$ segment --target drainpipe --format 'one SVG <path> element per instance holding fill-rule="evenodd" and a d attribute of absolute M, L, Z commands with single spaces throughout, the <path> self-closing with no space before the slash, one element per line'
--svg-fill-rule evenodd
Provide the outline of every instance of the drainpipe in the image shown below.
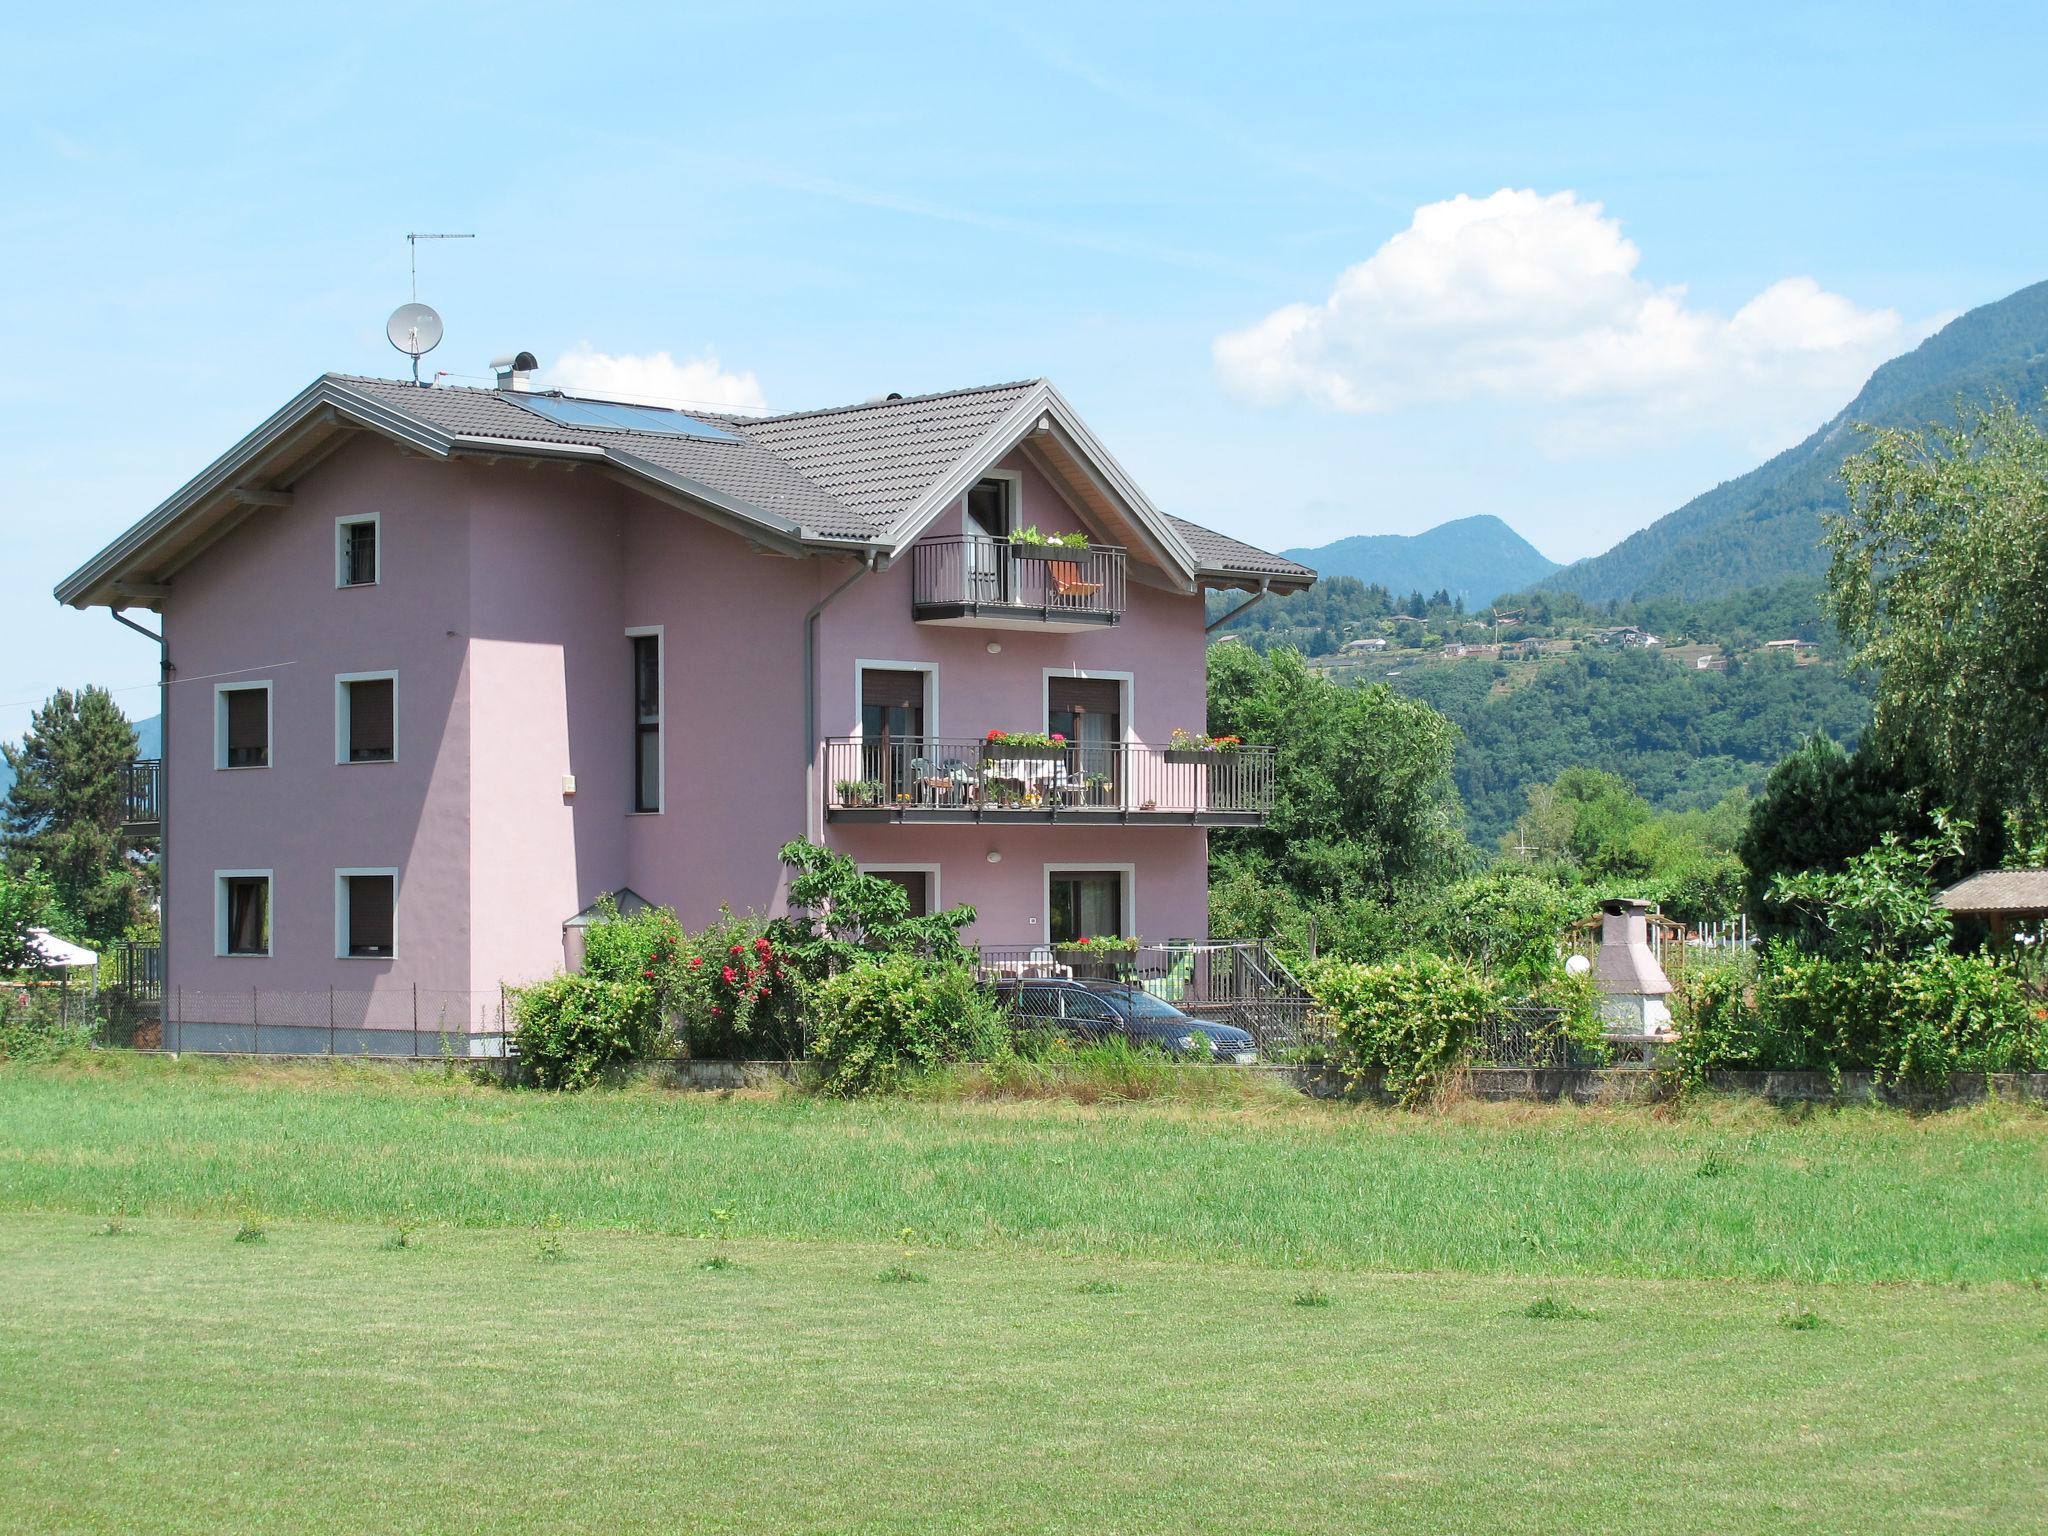
<path fill-rule="evenodd" d="M 816 711 L 816 649 L 817 621 L 824 610 L 861 577 L 879 568 L 879 551 L 870 545 L 860 557 L 861 564 L 841 583 L 810 609 L 805 618 L 803 644 L 804 721 L 806 769 L 806 794 L 805 835 L 808 840 L 818 844 L 823 842 L 822 805 L 819 777 L 819 743 L 815 733 Z"/>
<path fill-rule="evenodd" d="M 1220 616 L 1216 620 L 1205 625 L 1205 635 L 1212 632 L 1235 619 L 1269 595 L 1270 589 L 1270 581 L 1262 578 L 1258 592 L 1246 602 Z"/>
<path fill-rule="evenodd" d="M 119 623 L 154 642 L 159 649 L 160 681 L 158 784 L 159 847 L 158 862 L 159 894 L 159 1050 L 172 1050 L 168 1027 L 172 995 L 169 968 L 169 888 L 168 748 L 170 740 L 169 703 L 173 670 L 167 646 L 167 618 L 159 614 L 159 631 L 152 631 L 127 617 L 123 610 L 113 607 L 110 614 Z"/>

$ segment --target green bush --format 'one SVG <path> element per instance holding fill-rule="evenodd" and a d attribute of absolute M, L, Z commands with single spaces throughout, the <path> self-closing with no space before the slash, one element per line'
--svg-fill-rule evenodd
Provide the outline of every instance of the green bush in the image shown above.
<path fill-rule="evenodd" d="M 1958 954 L 1939 948 L 1902 957 L 1851 957 L 1812 954 L 1786 946 L 1773 946 L 1750 974 L 1739 966 L 1714 967 L 1686 979 L 1675 1010 L 1681 1071 L 1694 1084 L 1714 1070 L 1870 1071 L 1886 1081 L 1936 1081 L 1958 1073 L 2030 1071 L 2048 1068 L 2048 1020 L 2010 963 L 1985 953 Z"/>
<path fill-rule="evenodd" d="M 67 1051 L 91 1046 L 95 1030 L 89 1022 L 67 1023 L 55 994 L 47 988 L 22 988 L 0 985 L 0 1060 L 28 1061 L 49 1059 Z"/>
<path fill-rule="evenodd" d="M 977 984 L 970 966 L 906 953 L 893 953 L 860 959 L 813 989 L 811 1056 L 820 1065 L 824 1091 L 840 1095 L 888 1090 L 929 1069 L 960 1060 L 987 1059 L 1005 1048 L 1008 1027 L 993 998 Z"/>
<path fill-rule="evenodd" d="M 1385 1089 L 1409 1104 L 1426 1095 L 1470 1052 L 1496 999 L 1492 988 L 1476 969 L 1461 961 L 1428 953 L 1380 964 L 1329 961 L 1316 966 L 1303 981 L 1317 1009 L 1332 1028 L 1335 1062 L 1355 1086 L 1369 1071 L 1382 1071 Z"/>
<path fill-rule="evenodd" d="M 618 981 L 569 972 L 513 991 L 517 1052 L 543 1089 L 579 1089 L 597 1082 L 610 1067 L 645 1056 L 653 1043 L 654 1019 L 651 985 L 644 980 Z"/>

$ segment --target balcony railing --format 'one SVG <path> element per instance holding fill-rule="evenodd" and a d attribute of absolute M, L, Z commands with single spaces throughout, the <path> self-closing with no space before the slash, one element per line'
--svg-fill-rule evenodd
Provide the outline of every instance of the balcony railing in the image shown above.
<path fill-rule="evenodd" d="M 1198 754 L 1139 744 L 1075 744 L 1040 750 L 970 739 L 912 738 L 832 738 L 824 742 L 823 783 L 828 818 L 852 821 L 1116 821 L 1257 826 L 1273 808 L 1274 748 L 1261 746 Z"/>
<path fill-rule="evenodd" d="M 159 759 L 140 759 L 126 764 L 122 820 L 123 835 L 130 837 L 152 837 L 161 834 L 161 805 L 162 765 Z"/>
<path fill-rule="evenodd" d="M 916 621 L 987 627 L 1019 627 L 1079 630 L 1118 623 L 1124 611 L 1126 596 L 1126 553 L 1121 547 L 1094 545 L 1079 550 L 1021 546 L 1006 540 L 977 535 L 924 540 L 913 547 L 913 608 Z"/>

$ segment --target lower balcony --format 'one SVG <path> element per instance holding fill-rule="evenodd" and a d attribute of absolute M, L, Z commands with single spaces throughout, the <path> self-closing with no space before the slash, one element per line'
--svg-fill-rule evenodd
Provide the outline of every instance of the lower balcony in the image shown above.
<path fill-rule="evenodd" d="M 834 821 L 938 823 L 1019 822 L 1170 824 L 1217 826 L 1260 826 L 1272 809 L 1275 749 L 1263 745 L 1199 753 L 1138 744 L 1073 744 L 1038 750 L 973 739 L 887 738 L 831 738 L 824 742 L 822 775 L 827 818 Z"/>

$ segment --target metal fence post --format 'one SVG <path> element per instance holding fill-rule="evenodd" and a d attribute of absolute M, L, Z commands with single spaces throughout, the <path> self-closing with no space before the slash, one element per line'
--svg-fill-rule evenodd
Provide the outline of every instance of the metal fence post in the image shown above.
<path fill-rule="evenodd" d="M 335 988 L 330 984 L 329 991 L 329 1030 L 328 1053 L 331 1057 L 335 1052 Z"/>

